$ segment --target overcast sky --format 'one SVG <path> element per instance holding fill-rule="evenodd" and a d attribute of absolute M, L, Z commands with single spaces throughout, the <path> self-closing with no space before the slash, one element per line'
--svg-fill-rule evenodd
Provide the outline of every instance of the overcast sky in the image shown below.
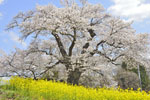
<path fill-rule="evenodd" d="M 5 29 L 7 25 L 18 12 L 23 11 L 27 11 L 31 9 L 34 9 L 37 4 L 41 5 L 45 5 L 49 3 L 56 4 L 54 5 L 60 6 L 59 1 L 60 0 L 0 0 L 0 50 L 3 50 L 8 53 L 15 49 L 14 48 L 14 47 L 25 48 L 28 46 L 29 40 L 21 41 L 19 39 L 19 32 L 16 30 L 9 31 L 5 31 Z M 87 0 L 91 3 L 94 4 L 99 3 L 103 5 L 106 11 L 110 13 L 115 16 L 117 16 L 123 19 L 131 21 L 135 21 L 134 22 L 132 26 L 136 31 L 138 33 L 144 33 L 142 32 L 150 33 L 150 27 L 149 29 L 150 23 L 150 0 Z"/>

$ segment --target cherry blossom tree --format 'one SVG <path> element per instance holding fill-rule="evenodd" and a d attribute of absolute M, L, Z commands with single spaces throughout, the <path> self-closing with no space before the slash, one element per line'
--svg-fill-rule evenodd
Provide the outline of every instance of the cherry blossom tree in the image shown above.
<path fill-rule="evenodd" d="M 78 4 L 72 0 L 66 0 L 62 1 L 63 7 L 58 7 L 54 5 L 50 4 L 43 6 L 37 5 L 36 9 L 25 12 L 21 12 L 13 18 L 12 22 L 8 25 L 7 29 L 19 28 L 22 40 L 30 36 L 33 36 L 33 40 L 24 55 L 24 51 L 22 56 L 27 56 L 28 61 L 29 65 L 28 64 L 29 72 L 35 76 L 34 68 L 30 69 L 30 64 L 34 65 L 38 75 L 43 72 L 43 68 L 45 71 L 43 73 L 56 66 L 60 64 L 64 65 L 67 71 L 68 75 L 67 82 L 69 83 L 78 84 L 79 79 L 82 73 L 88 69 L 92 70 L 97 71 L 97 69 L 105 69 L 109 66 L 116 66 L 120 64 L 124 59 L 130 58 L 135 59 L 140 62 L 144 61 L 143 59 L 148 55 L 149 47 L 149 38 L 148 34 L 137 34 L 131 26 L 132 22 L 126 22 L 120 19 L 121 18 L 116 18 L 106 13 L 102 5 L 98 4 L 91 4 L 83 0 L 81 0 L 82 5 Z M 22 70 L 27 67 L 21 64 L 19 65 L 23 60 L 15 55 L 18 63 L 15 62 Z M 41 56 L 46 58 L 46 60 L 41 60 Z"/>

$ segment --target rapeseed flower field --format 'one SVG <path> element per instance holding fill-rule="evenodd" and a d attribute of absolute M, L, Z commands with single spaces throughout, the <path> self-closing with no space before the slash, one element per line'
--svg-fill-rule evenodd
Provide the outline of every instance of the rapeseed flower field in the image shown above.
<path fill-rule="evenodd" d="M 143 91 L 141 93 L 140 89 L 136 91 L 134 91 L 131 89 L 124 90 L 119 88 L 118 89 L 110 88 L 95 88 L 97 89 L 91 88 L 86 88 L 82 86 L 77 86 L 69 85 L 65 83 L 50 81 L 42 80 L 38 80 L 26 79 L 17 77 L 13 77 L 9 82 L 9 84 L 5 86 L 7 89 L 11 90 L 16 91 L 25 96 L 28 96 L 34 98 L 38 98 L 35 100 L 150 100 L 150 94 Z"/>

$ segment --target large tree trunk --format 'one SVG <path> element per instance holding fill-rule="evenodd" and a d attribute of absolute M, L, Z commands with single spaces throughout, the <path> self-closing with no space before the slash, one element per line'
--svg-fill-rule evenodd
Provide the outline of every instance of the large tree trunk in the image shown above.
<path fill-rule="evenodd" d="M 69 72 L 68 79 L 67 78 L 67 83 L 69 83 L 75 85 L 75 84 L 78 85 L 79 84 L 79 80 L 82 73 L 82 71 L 81 73 L 77 67 L 74 71 Z"/>

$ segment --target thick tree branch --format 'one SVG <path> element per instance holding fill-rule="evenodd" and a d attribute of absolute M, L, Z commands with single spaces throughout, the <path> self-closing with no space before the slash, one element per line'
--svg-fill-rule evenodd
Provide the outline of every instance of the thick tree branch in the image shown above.
<path fill-rule="evenodd" d="M 64 47 L 58 34 L 55 34 L 53 31 L 52 34 L 55 38 L 58 45 L 58 47 L 60 51 L 60 52 L 62 55 L 64 59 L 64 61 L 63 61 L 66 67 L 66 69 L 69 69 L 71 65 L 69 56 L 68 56 L 66 51 Z"/>
<path fill-rule="evenodd" d="M 72 51 L 75 44 L 76 38 L 76 30 L 77 29 L 73 28 L 74 32 L 74 34 L 72 43 L 69 48 L 69 56 L 72 56 Z"/>
<path fill-rule="evenodd" d="M 52 34 L 55 38 L 61 53 L 64 58 L 66 58 L 68 56 L 66 51 L 64 47 L 58 34 L 56 34 L 52 32 Z"/>

